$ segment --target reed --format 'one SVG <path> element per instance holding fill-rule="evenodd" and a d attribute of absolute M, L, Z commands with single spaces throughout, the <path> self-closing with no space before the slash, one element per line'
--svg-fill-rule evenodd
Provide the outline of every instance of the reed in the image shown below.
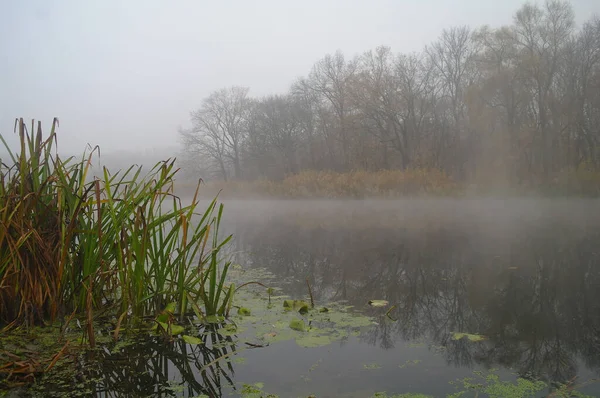
<path fill-rule="evenodd" d="M 215 194 L 219 192 L 226 197 L 288 198 L 298 199 L 305 198 L 393 198 L 423 196 L 454 196 L 460 194 L 463 188 L 444 172 L 437 169 L 410 169 L 406 170 L 354 171 L 343 173 L 328 171 L 317 171 L 307 170 L 294 174 L 289 175 L 281 181 L 260 180 L 248 181 L 212 181 L 207 183 L 203 190 L 203 194 Z M 177 192 L 193 192 L 193 187 L 179 182 Z"/>
<path fill-rule="evenodd" d="M 120 317 L 133 319 L 158 313 L 170 303 L 176 303 L 176 312 L 181 315 L 193 309 L 203 315 L 225 315 L 232 298 L 233 287 L 226 284 L 227 263 L 221 264 L 219 252 L 231 237 L 220 240 L 218 230 L 223 210 L 216 198 L 204 209 L 199 208 L 198 185 L 190 204 L 184 205 L 173 192 L 173 181 L 177 172 L 171 159 L 158 163 L 146 174 L 142 174 L 142 168 L 134 166 L 113 174 L 105 167 L 100 177 L 89 176 L 89 170 L 94 156 L 99 156 L 99 149 L 95 148 L 78 159 L 62 159 L 56 151 L 58 120 L 54 119 L 48 137 L 43 137 L 41 123 L 32 121 L 30 130 L 20 118 L 14 125 L 20 141 L 20 152 L 12 152 L 4 138 L 0 137 L 9 154 L 0 164 L 0 323 L 9 327 L 24 323 L 35 324 L 54 321 L 60 315 L 75 313 L 85 314 L 91 327 L 93 316 L 97 311 L 117 310 Z"/>

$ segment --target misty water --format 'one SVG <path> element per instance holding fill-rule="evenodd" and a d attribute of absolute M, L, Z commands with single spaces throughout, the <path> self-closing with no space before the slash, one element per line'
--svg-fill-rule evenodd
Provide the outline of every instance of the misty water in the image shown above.
<path fill-rule="evenodd" d="M 418 392 L 440 397 L 455 391 L 452 381 L 495 368 L 502 379 L 513 381 L 519 377 L 562 383 L 576 380 L 575 384 L 600 377 L 600 217 L 596 200 L 417 199 L 400 201 L 225 201 L 224 231 L 235 235 L 230 247 L 237 261 L 244 269 L 263 268 L 275 275 L 274 284 L 292 298 L 307 298 L 306 277 L 310 281 L 316 305 L 343 300 L 365 314 L 378 315 L 376 322 L 362 333 L 323 347 L 303 348 L 291 340 L 243 351 L 244 361 L 232 362 L 202 376 L 189 354 L 165 354 L 161 344 L 150 342 L 126 348 L 119 366 L 134 363 L 128 382 L 105 379 L 106 393 L 133 390 L 142 395 L 154 391 L 155 384 L 183 383 L 182 396 L 192 396 L 209 391 L 211 395 L 238 395 L 242 384 L 264 383 L 264 390 L 282 397 L 368 397 L 379 390 L 391 393 Z M 395 307 L 387 318 L 367 303 L 373 299 L 386 300 Z M 455 332 L 483 335 L 485 340 L 452 339 Z M 148 364 L 155 360 L 163 364 L 151 370 L 162 369 L 162 374 L 147 378 Z M 600 395 L 598 382 L 580 389 L 588 394 Z M 181 367 L 172 364 L 189 359 L 188 373 L 182 374 Z"/>
<path fill-rule="evenodd" d="M 305 277 L 311 281 L 316 302 L 346 300 L 357 308 L 369 311 L 368 300 L 383 299 L 398 306 L 391 314 L 396 322 L 382 322 L 360 337 L 324 348 L 300 349 L 291 342 L 255 351 L 235 375 L 247 381 L 263 381 L 270 391 L 285 396 L 314 393 L 318 396 L 338 396 L 348 393 L 364 396 L 375 391 L 418 392 L 439 396 L 452 391 L 449 381 L 468 375 L 474 369 L 500 368 L 509 377 L 510 373 L 564 383 L 576 377 L 582 381 L 600 374 L 600 220 L 597 200 L 533 200 L 472 199 L 468 200 L 235 202 L 226 204 L 228 229 L 235 234 L 234 244 L 248 267 L 264 267 L 281 278 L 286 293 L 299 298 L 306 294 Z M 477 333 L 488 337 L 483 343 L 451 339 L 453 332 Z M 366 369 L 364 364 L 377 364 L 380 369 Z M 318 370 L 308 371 L 318 361 Z"/>

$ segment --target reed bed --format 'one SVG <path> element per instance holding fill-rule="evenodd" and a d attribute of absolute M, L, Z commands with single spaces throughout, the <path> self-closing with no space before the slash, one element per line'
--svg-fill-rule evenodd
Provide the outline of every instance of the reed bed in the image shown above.
<path fill-rule="evenodd" d="M 460 192 L 459 186 L 445 172 L 435 169 L 411 169 L 409 170 L 385 170 L 373 172 L 361 171 L 355 171 L 344 173 L 328 171 L 303 171 L 297 174 L 290 175 L 280 181 L 261 180 L 247 181 L 207 182 L 202 193 L 212 195 L 220 192 L 225 197 L 295 198 L 391 198 L 432 195 L 436 196 L 453 195 Z M 177 192 L 193 192 L 193 186 L 178 183 Z"/>
<path fill-rule="evenodd" d="M 73 158 L 62 159 L 56 151 L 58 120 L 54 118 L 49 135 L 43 138 L 41 123 L 32 121 L 30 128 L 20 118 L 14 125 L 20 144 L 20 152 L 12 152 L 4 138 L 0 137 L 9 154 L 0 164 L 0 324 L 7 328 L 23 324 L 31 325 L 52 322 L 59 317 L 83 316 L 91 329 L 95 314 L 113 311 L 118 315 L 119 325 L 126 321 L 154 315 L 176 303 L 174 313 L 182 315 L 193 310 L 199 316 L 224 315 L 228 312 L 234 288 L 225 281 L 229 264 L 220 260 L 219 252 L 231 237 L 219 239 L 219 226 L 223 210 L 216 198 L 205 208 L 199 209 L 197 185 L 190 205 L 184 205 L 172 191 L 176 172 L 173 160 L 159 162 L 146 174 L 142 174 L 142 168 L 133 166 L 126 170 L 112 173 L 105 167 L 100 177 L 91 177 L 88 173 L 94 157 L 99 155 L 99 148 L 94 148 L 78 160 Z"/>

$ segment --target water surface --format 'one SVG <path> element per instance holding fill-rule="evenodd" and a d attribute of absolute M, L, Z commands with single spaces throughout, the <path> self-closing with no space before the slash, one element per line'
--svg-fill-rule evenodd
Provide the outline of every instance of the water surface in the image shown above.
<path fill-rule="evenodd" d="M 309 278 L 316 303 L 345 300 L 362 311 L 372 311 L 367 302 L 372 299 L 384 299 L 397 306 L 390 314 L 396 321 L 379 323 L 360 337 L 324 348 L 299 348 L 291 342 L 278 344 L 256 352 L 236 374 L 237 379 L 263 381 L 270 391 L 286 397 L 314 393 L 318 396 L 337 396 L 353 392 L 360 396 L 377 391 L 400 392 L 419 392 L 440 396 L 453 391 L 448 382 L 471 374 L 472 370 L 497 368 L 506 379 L 517 376 L 562 383 L 598 377 L 600 373 L 600 223 L 598 202 L 591 200 L 478 199 L 432 200 L 394 201 L 263 201 L 226 203 L 226 230 L 235 234 L 234 245 L 239 254 L 237 260 L 246 267 L 264 267 L 277 276 L 285 292 L 294 297 L 305 297 L 307 293 L 305 278 Z M 456 331 L 482 335 L 488 339 L 476 343 L 463 339 L 456 341 L 452 337 Z M 600 396 L 600 390 L 592 385 L 586 392 Z M 318 370 L 308 371 L 315 363 Z"/>
<path fill-rule="evenodd" d="M 600 376 L 600 205 L 593 200 L 475 199 L 450 200 L 418 199 L 397 201 L 226 201 L 223 232 L 235 234 L 229 249 L 235 262 L 244 270 L 261 269 L 261 275 L 272 274 L 272 278 L 263 282 L 282 289 L 279 293 L 308 301 L 307 278 L 317 307 L 339 301 L 353 306 L 354 310 L 374 317 L 376 324 L 366 327 L 359 336 L 349 336 L 324 347 L 304 348 L 293 340 L 277 341 L 265 347 L 250 347 L 247 342 L 260 343 L 254 335 L 228 336 L 205 328 L 206 344 L 191 347 L 180 340 L 168 344 L 157 338 L 145 338 L 134 344 L 115 345 L 95 355 L 101 361 L 85 378 L 98 381 L 92 389 L 96 396 L 238 396 L 244 384 L 264 383 L 264 391 L 284 397 L 371 397 L 375 392 L 427 394 L 438 397 L 458 390 L 450 382 L 493 369 L 504 380 L 514 381 L 517 377 L 554 383 L 580 384 Z M 455 340 L 456 332 L 483 335 L 484 341 Z M 600 396 L 599 382 L 579 389 L 589 395 Z M 390 301 L 386 309 L 369 307 L 368 301 L 374 299 Z M 538 396 L 548 396 L 548 388 Z"/>

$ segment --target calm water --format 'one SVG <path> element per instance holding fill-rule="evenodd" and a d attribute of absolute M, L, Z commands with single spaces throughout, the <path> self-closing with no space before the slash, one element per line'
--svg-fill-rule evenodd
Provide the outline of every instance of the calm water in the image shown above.
<path fill-rule="evenodd" d="M 317 303 L 343 299 L 364 310 L 369 299 L 384 299 L 398 306 L 392 314 L 397 322 L 382 322 L 363 337 L 322 349 L 299 349 L 293 343 L 261 350 L 239 372 L 239 377 L 261 381 L 274 392 L 286 396 L 314 393 L 318 396 L 334 396 L 355 391 L 421 392 L 439 396 L 453 389 L 447 382 L 467 375 L 474 369 L 498 368 L 524 376 L 533 376 L 552 381 L 567 382 L 577 376 L 580 381 L 600 376 L 600 218 L 598 201 L 477 200 L 430 200 L 426 201 L 280 202 L 229 203 L 227 221 L 242 262 L 250 266 L 265 267 L 285 281 L 285 292 L 298 298 L 306 294 L 305 277 L 310 279 Z M 456 341 L 450 337 L 456 331 L 481 334 L 489 337 L 485 343 L 477 344 L 464 340 Z M 309 383 L 299 377 L 320 360 L 317 371 L 311 371 Z M 365 363 L 377 363 L 382 367 L 376 370 L 364 369 Z M 599 387 L 590 387 L 586 392 L 600 396 Z M 421 361 L 402 368 L 398 366 L 414 360 Z"/>
<path fill-rule="evenodd" d="M 286 201 L 226 202 L 225 230 L 236 235 L 231 247 L 242 267 L 264 267 L 276 276 L 277 285 L 295 299 L 307 296 L 305 277 L 310 279 L 316 303 L 345 300 L 361 311 L 374 311 L 366 303 L 372 299 L 384 299 L 397 306 L 391 313 L 396 321 L 381 321 L 364 334 L 321 348 L 301 348 L 293 341 L 278 342 L 264 348 L 244 350 L 245 363 L 233 363 L 201 376 L 197 369 L 220 355 L 204 348 L 188 353 L 184 343 L 170 354 L 154 341 L 122 350 L 122 363 L 134 361 L 135 375 L 112 371 L 106 396 L 120 396 L 116 391 L 134 391 L 151 394 L 154 385 L 185 381 L 185 388 L 176 393 L 191 397 L 204 392 L 214 396 L 227 395 L 244 383 L 264 382 L 264 390 L 287 398 L 314 395 L 321 397 L 368 397 L 378 390 L 392 393 L 419 392 L 439 397 L 456 390 L 448 382 L 471 375 L 474 370 L 498 369 L 501 377 L 512 381 L 517 375 L 555 382 L 584 381 L 600 375 L 600 203 L 580 200 L 417 200 L 409 201 Z M 477 343 L 451 338 L 454 331 L 485 335 L 487 340 Z M 598 382 L 580 390 L 600 397 L 600 388 Z"/>

